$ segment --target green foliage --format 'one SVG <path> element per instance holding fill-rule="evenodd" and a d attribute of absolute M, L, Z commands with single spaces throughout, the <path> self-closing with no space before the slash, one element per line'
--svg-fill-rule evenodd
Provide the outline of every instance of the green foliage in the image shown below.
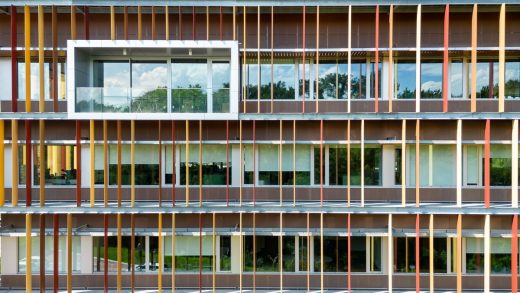
<path fill-rule="evenodd" d="M 207 112 L 207 95 L 205 90 L 203 90 L 201 86 L 197 84 L 198 85 L 190 85 L 189 88 L 182 88 L 172 89 L 172 112 L 183 113 L 200 113 Z"/>
<path fill-rule="evenodd" d="M 131 112 L 136 113 L 162 113 L 167 112 L 167 88 L 159 88 L 146 92 L 142 95 L 132 98 Z"/>

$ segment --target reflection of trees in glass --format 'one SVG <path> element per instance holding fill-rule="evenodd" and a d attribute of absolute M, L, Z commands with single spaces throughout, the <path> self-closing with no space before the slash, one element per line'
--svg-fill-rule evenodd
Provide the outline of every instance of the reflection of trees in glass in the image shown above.
<path fill-rule="evenodd" d="M 229 103 L 230 105 L 229 96 L 229 87 L 230 89 L 229 83 L 224 83 L 221 88 L 218 89 L 213 91 L 213 112 L 221 113 L 228 112 L 229 112 Z"/>
<path fill-rule="evenodd" d="M 139 96 L 133 97 L 132 102 L 132 112 L 144 112 L 153 113 L 162 112 L 166 112 L 167 104 L 167 88 L 158 88 L 146 92 Z"/>
<path fill-rule="evenodd" d="M 505 97 L 520 97 L 520 80 L 515 80 L 511 79 L 506 81 L 504 85 L 505 85 L 504 93 Z M 489 98 L 490 94 L 489 86 L 485 86 L 480 88 L 481 89 L 477 91 L 477 98 Z M 493 89 L 493 97 L 496 98 L 498 97 L 499 88 L 498 84 L 494 84 Z"/>
<path fill-rule="evenodd" d="M 295 99 L 295 91 L 294 87 L 288 85 L 283 81 L 279 81 L 273 84 L 273 99 L 285 100 L 290 99 Z M 262 84 L 260 89 L 261 99 L 271 99 L 271 83 L 266 84 Z M 247 89 L 247 99 L 257 99 L 258 97 L 257 91 L 258 89 L 256 85 L 248 85 Z M 305 90 L 308 91 L 308 88 Z M 308 86 L 308 80 L 307 83 Z"/>
<path fill-rule="evenodd" d="M 206 93 L 198 83 L 194 85 L 189 85 L 188 88 L 180 88 L 172 89 L 172 112 L 190 112 L 188 113 L 207 112 L 207 98 Z"/>
<path fill-rule="evenodd" d="M 442 98 L 442 90 L 438 89 L 430 89 L 426 90 L 421 90 L 421 98 L 426 99 L 433 99 Z M 415 95 L 415 92 L 414 93 Z"/>
<path fill-rule="evenodd" d="M 319 79 L 319 98 L 322 99 L 325 97 L 329 97 L 342 98 L 346 97 L 347 90 L 348 84 L 348 74 L 343 74 L 339 73 L 337 76 L 337 84 L 338 88 L 337 93 L 338 95 L 336 96 L 336 73 L 330 73 Z M 365 92 L 366 82 L 366 78 L 365 74 L 360 76 L 351 76 L 351 97 L 355 99 L 362 99 L 366 97 Z"/>
<path fill-rule="evenodd" d="M 143 164 L 135 164 L 135 185 L 154 185 L 158 184 L 159 180 L 159 166 L 156 164 L 151 164 L 147 165 Z M 121 185 L 130 185 L 131 171 L 131 164 L 122 164 L 121 166 L 122 180 Z M 117 185 L 117 165 L 113 164 L 109 164 L 109 185 Z"/>
<path fill-rule="evenodd" d="M 202 185 L 226 185 L 226 172 L 227 168 L 225 162 L 214 162 L 210 163 L 202 163 Z M 196 185 L 200 183 L 199 174 L 199 163 L 191 162 L 189 164 L 189 185 Z M 182 170 L 179 175 L 180 175 L 180 185 L 186 185 L 186 171 L 185 173 L 186 166 L 186 162 L 180 162 L 180 170 Z M 229 184 L 232 184 L 231 179 L 231 164 L 229 164 Z"/>
<path fill-rule="evenodd" d="M 329 151 L 329 185 L 347 185 L 347 149 L 343 147 L 330 146 Z M 381 148 L 364 148 L 364 185 L 380 185 Z M 350 181 L 351 185 L 361 185 L 361 149 L 358 147 L 351 147 L 350 154 Z M 319 165 L 319 148 L 314 148 L 315 170 L 315 183 L 319 183 L 319 176 L 320 172 Z M 325 151 L 322 155 L 325 156 Z"/>
<path fill-rule="evenodd" d="M 400 89 L 400 85 L 398 82 L 397 84 L 396 90 L 397 94 L 397 98 L 400 99 L 411 99 L 415 98 L 416 93 L 415 89 L 413 90 L 406 88 L 405 89 L 401 91 Z"/>
<path fill-rule="evenodd" d="M 129 112 L 130 108 L 128 104 L 122 105 L 103 104 L 91 99 L 90 101 L 82 101 L 77 103 L 76 106 L 76 111 L 79 112 L 99 112 L 114 113 Z M 93 110 L 90 109 L 92 108 Z"/>
<path fill-rule="evenodd" d="M 306 78 L 305 83 L 305 98 L 309 98 L 310 83 L 308 78 L 307 80 Z M 300 98 L 304 95 L 302 95 L 303 87 L 303 80 L 301 79 L 298 80 L 298 84 L 300 91 L 299 96 Z"/>

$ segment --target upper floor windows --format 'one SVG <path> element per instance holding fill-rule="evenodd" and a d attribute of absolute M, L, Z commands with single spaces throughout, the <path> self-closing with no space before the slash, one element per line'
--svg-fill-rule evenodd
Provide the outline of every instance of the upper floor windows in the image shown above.
<path fill-rule="evenodd" d="M 68 106 L 68 112 L 78 117 L 87 117 L 83 113 L 144 113 L 136 117 L 153 117 L 145 114 L 154 113 L 154 118 L 195 117 L 178 114 L 174 116 L 168 113 L 238 113 L 238 50 L 236 42 L 210 41 L 200 41 L 195 44 L 179 41 L 102 41 L 69 41 L 69 57 L 74 77 L 70 82 L 69 95 L 76 97 Z M 126 115 L 111 114 L 111 117 L 129 117 Z"/>
<path fill-rule="evenodd" d="M 44 91 L 43 96 L 45 100 L 52 100 L 55 94 L 58 100 L 64 100 L 66 97 L 66 64 L 63 62 L 58 62 L 55 69 L 52 62 L 47 61 L 43 63 L 43 74 Z M 30 82 L 30 100 L 39 100 L 42 94 L 40 91 L 40 67 L 38 62 L 31 62 L 30 67 L 30 74 L 29 78 Z M 26 86 L 27 84 L 25 62 L 20 61 L 17 68 L 18 74 L 18 97 L 21 101 L 27 99 Z"/>
<path fill-rule="evenodd" d="M 304 66 L 300 57 L 274 59 L 273 64 L 268 60 L 261 59 L 259 65 L 256 58 L 248 58 L 243 66 L 244 84 L 243 92 L 247 99 L 274 100 L 297 100 L 302 98 L 304 89 L 306 99 L 321 99 L 325 100 L 348 99 L 366 99 L 375 97 L 376 67 L 374 61 L 369 58 L 351 60 L 350 69 L 347 60 L 340 58 L 321 58 L 318 65 L 315 59 L 308 58 Z M 445 89 L 443 83 L 443 59 L 422 58 L 419 68 L 414 58 L 395 58 L 391 71 L 388 59 L 382 59 L 377 68 L 378 78 L 378 97 L 382 99 L 388 99 L 389 91 L 389 85 L 392 85 L 392 97 L 396 99 L 416 99 L 418 90 L 420 99 L 442 99 L 446 89 L 450 99 L 471 98 L 471 60 L 464 58 L 453 58 L 448 61 L 448 82 Z M 484 59 L 478 61 L 476 86 L 477 98 L 498 98 L 498 62 L 494 60 L 488 61 Z M 520 61 L 513 59 L 507 59 L 505 65 L 505 98 L 520 98 Z M 348 92 L 350 78 L 350 93 Z M 392 79 L 388 80 L 391 72 Z"/>

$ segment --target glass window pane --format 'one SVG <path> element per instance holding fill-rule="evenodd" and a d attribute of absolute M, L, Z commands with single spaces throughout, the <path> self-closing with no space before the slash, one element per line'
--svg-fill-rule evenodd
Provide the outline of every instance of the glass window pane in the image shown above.
<path fill-rule="evenodd" d="M 95 105 L 94 108 L 99 108 L 102 106 L 102 112 L 128 112 L 130 107 L 129 100 L 129 88 L 131 87 L 130 72 L 130 65 L 129 61 L 96 61 L 94 64 L 94 86 L 98 88 L 102 88 L 101 93 L 101 101 L 93 101 L 96 103 L 102 103 L 99 106 Z"/>
<path fill-rule="evenodd" d="M 230 173 L 228 175 L 229 184 L 232 184 L 231 175 L 231 170 L 232 166 L 230 161 L 226 166 L 226 158 L 231 159 L 231 150 L 229 149 L 226 157 L 226 145 L 202 145 L 202 185 L 226 185 L 226 171 Z M 199 184 L 199 169 L 201 161 L 199 155 L 199 145 L 189 145 L 189 184 Z M 180 184 L 185 186 L 186 180 L 186 149 L 185 145 L 180 145 L 179 150 L 180 162 L 179 166 L 180 178 Z M 171 147 L 166 149 L 170 154 L 167 153 L 167 159 L 166 164 L 172 166 L 171 155 Z M 166 176 L 167 183 L 171 183 L 171 166 L 167 170 Z M 227 166 L 229 166 L 229 170 L 227 171 Z"/>
<path fill-rule="evenodd" d="M 329 148 L 329 185 L 347 185 L 347 151 L 345 147 L 336 145 L 331 145 Z M 351 159 L 352 162 L 352 156 Z"/>
<path fill-rule="evenodd" d="M 45 145 L 45 158 L 45 184 L 50 185 L 76 185 L 76 172 L 77 168 L 76 163 L 76 146 L 66 145 Z M 34 185 L 40 185 L 40 165 L 39 167 L 40 157 L 39 146 L 35 145 L 33 148 L 34 154 Z"/>
<path fill-rule="evenodd" d="M 104 255 L 104 237 L 93 237 L 93 272 L 103 272 L 104 268 L 104 261 L 108 259 L 108 270 L 112 272 L 117 272 L 117 236 L 108 236 L 108 254 L 106 258 Z M 122 236 L 121 255 L 122 271 L 131 271 L 130 253 L 131 251 L 131 237 L 127 236 Z"/>
<path fill-rule="evenodd" d="M 155 62 L 132 62 L 132 88 L 131 92 L 132 100 L 132 112 L 166 112 L 167 102 L 168 69 L 166 62 Z"/>
<path fill-rule="evenodd" d="M 480 146 L 474 145 L 469 145 L 467 146 L 466 147 L 466 184 L 469 185 L 478 185 L 479 171 L 479 155 L 480 157 L 479 150 Z"/>
<path fill-rule="evenodd" d="M 520 98 L 520 61 L 508 61 L 505 65 L 505 94 L 504 92 L 506 98 L 513 98 L 517 99 Z"/>
<path fill-rule="evenodd" d="M 95 184 L 103 184 L 104 182 L 104 152 L 103 145 L 95 145 L 94 149 L 95 149 L 94 157 L 95 159 Z"/>
<path fill-rule="evenodd" d="M 411 238 L 407 237 L 398 237 L 393 239 L 395 248 L 394 259 L 394 267 L 396 272 L 404 273 L 408 273 L 415 272 L 415 237 Z"/>
<path fill-rule="evenodd" d="M 220 271 L 231 271 L 231 237 L 229 236 L 221 236 L 219 237 L 220 241 Z"/>
<path fill-rule="evenodd" d="M 203 271 L 207 272 L 212 270 L 213 256 L 212 257 L 213 251 L 212 236 L 202 236 L 202 240 L 197 236 L 175 236 L 175 261 L 176 271 L 183 272 L 198 272 L 201 267 Z M 172 236 L 164 237 L 165 243 L 165 248 L 170 250 L 165 250 L 165 254 L 171 255 Z M 200 253 L 202 250 L 202 264 L 200 261 Z M 202 249 L 200 249 L 200 245 L 202 242 Z"/>
<path fill-rule="evenodd" d="M 421 63 L 421 98 L 426 99 L 434 98 L 437 99 L 442 99 L 442 74 L 443 64 L 438 62 L 434 63 Z"/>
<path fill-rule="evenodd" d="M 52 272 L 54 269 L 54 236 L 45 237 L 45 268 L 46 272 Z M 31 269 L 33 273 L 39 272 L 40 258 L 40 240 L 39 236 L 33 236 L 31 239 Z M 81 253 L 81 237 L 77 236 L 72 236 L 72 269 L 74 273 L 80 271 Z M 66 246 L 67 236 L 59 236 L 58 243 L 58 269 L 60 273 L 66 272 L 67 264 Z M 25 273 L 26 269 L 26 237 L 18 237 L 18 273 Z"/>
<path fill-rule="evenodd" d="M 433 151 L 433 145 L 420 145 L 419 161 L 420 165 L 419 173 L 420 179 L 420 186 L 430 186 L 430 162 L 429 158 L 430 148 L 431 147 Z M 408 182 L 408 186 L 415 186 L 416 179 L 414 174 L 415 174 L 416 155 L 415 150 L 415 146 L 408 146 L 409 164 L 409 170 L 407 170 L 409 175 Z"/>
<path fill-rule="evenodd" d="M 155 185 L 159 183 L 159 150 L 157 145 L 135 145 L 135 156 L 134 160 L 135 164 L 135 185 Z M 126 144 L 121 146 L 121 173 L 122 185 L 131 185 L 131 146 Z M 117 185 L 117 170 L 118 158 L 117 145 L 109 145 L 109 185 Z"/>
<path fill-rule="evenodd" d="M 276 236 L 256 236 L 256 243 L 255 247 L 256 251 L 253 250 L 253 236 L 244 236 L 244 271 L 253 271 L 253 261 L 255 257 L 253 257 L 254 253 L 256 257 L 256 271 L 259 272 L 279 272 L 279 238 Z"/>
<path fill-rule="evenodd" d="M 337 63 L 334 61 L 320 61 L 319 68 L 319 99 L 335 99 L 337 96 L 337 86 L 338 82 L 337 67 Z"/>
<path fill-rule="evenodd" d="M 433 148 L 432 168 L 433 178 L 433 186 L 455 186 L 456 176 L 455 171 L 455 167 L 453 163 L 456 161 L 456 151 L 454 145 L 434 145 Z"/>
<path fill-rule="evenodd" d="M 258 167 L 259 177 L 258 181 L 259 185 L 279 185 L 279 145 L 258 145 Z"/>
<path fill-rule="evenodd" d="M 348 79 L 348 64 L 347 60 L 339 60 L 338 63 L 338 99 L 347 99 Z"/>
<path fill-rule="evenodd" d="M 291 236 L 286 236 L 282 238 L 283 270 L 285 272 L 295 272 L 295 237 Z M 279 242 L 279 236 L 278 238 L 277 236 L 278 240 Z"/>
<path fill-rule="evenodd" d="M 381 237 L 369 237 L 370 241 L 371 257 L 371 266 L 370 271 L 373 272 L 381 272 L 382 270 L 382 241 Z"/>
<path fill-rule="evenodd" d="M 294 175 L 296 175 L 296 185 L 310 185 L 310 145 L 295 145 L 296 154 L 297 155 L 293 156 L 293 145 L 283 145 L 282 154 L 282 185 L 292 185 Z M 294 166 L 296 167 L 294 170 Z"/>
<path fill-rule="evenodd" d="M 483 273 L 484 267 L 484 242 L 483 238 L 476 238 L 470 237 L 472 238 L 466 238 L 466 273 Z"/>
<path fill-rule="evenodd" d="M 416 66 L 415 62 L 405 61 L 399 61 L 394 66 L 394 78 L 395 82 L 394 86 L 395 96 L 399 99 L 411 99 L 415 98 L 416 84 Z"/>
<path fill-rule="evenodd" d="M 260 68 L 255 60 L 255 62 L 254 63 L 252 59 L 248 59 L 248 63 L 246 64 L 243 72 L 244 72 L 246 80 L 246 98 L 249 99 L 257 99 L 258 85 L 260 77 Z"/>
<path fill-rule="evenodd" d="M 299 271 L 307 271 L 308 269 L 308 245 L 309 237 L 305 236 L 300 236 L 298 237 L 299 245 L 299 252 L 298 250 L 299 256 Z"/>
<path fill-rule="evenodd" d="M 275 59 L 273 66 L 273 99 L 284 99 L 286 100 L 295 99 L 295 83 L 296 67 L 293 60 L 289 59 Z"/>
<path fill-rule="evenodd" d="M 212 61 L 212 76 L 213 98 L 213 112 L 229 112 L 229 105 L 230 73 L 230 65 L 228 61 Z"/>
<path fill-rule="evenodd" d="M 485 61 L 477 61 L 477 71 L 476 84 L 477 98 L 498 98 L 498 62 L 493 60 Z M 470 83 L 472 80 L 471 69 L 469 73 L 470 79 Z"/>
<path fill-rule="evenodd" d="M 303 96 L 303 80 L 305 77 L 305 99 L 309 99 L 310 87 L 310 77 L 311 73 L 310 66 L 310 60 L 307 60 L 304 67 L 302 64 L 298 64 L 298 74 L 299 98 L 301 99 Z"/>
<path fill-rule="evenodd" d="M 490 186 L 511 186 L 511 171 L 512 167 L 511 154 L 511 145 L 490 145 Z M 482 158 L 484 164 L 485 158 Z"/>
<path fill-rule="evenodd" d="M 331 236 L 323 236 L 323 272 L 347 272 L 347 267 L 348 263 L 347 256 L 347 237 Z M 314 272 L 320 272 L 322 259 L 321 252 L 321 237 L 314 237 Z M 351 255 L 354 257 L 355 252 L 351 251 Z M 353 239 L 357 237 L 351 237 L 351 242 Z M 354 265 L 352 265 L 352 269 L 354 272 Z M 363 259 L 365 258 L 365 254 L 362 255 Z M 351 248 L 355 248 L 353 244 Z"/>
<path fill-rule="evenodd" d="M 193 113 L 202 112 L 207 112 L 207 75 L 208 65 L 206 59 L 173 59 L 172 62 L 171 74 L 172 78 L 172 112 L 189 112 Z"/>
<path fill-rule="evenodd" d="M 450 86 L 451 98 L 462 98 L 463 96 L 463 64 L 462 60 L 455 60 L 451 62 L 450 75 Z"/>
<path fill-rule="evenodd" d="M 376 65 L 374 61 L 370 61 L 370 88 L 371 98 L 375 98 L 375 75 Z M 377 65 L 378 75 L 378 96 L 381 97 L 381 81 L 382 77 L 381 72 L 381 64 L 380 61 Z"/>
<path fill-rule="evenodd" d="M 30 100 L 40 100 L 40 80 L 39 63 L 34 62 L 30 64 L 30 69 L 31 95 Z M 26 100 L 26 89 L 25 66 L 25 62 L 18 62 L 18 95 L 20 100 Z M 50 94 L 51 84 L 50 79 L 51 73 L 50 69 L 53 67 L 49 63 L 45 62 L 44 65 L 44 99 L 51 99 L 51 92 Z"/>
<path fill-rule="evenodd" d="M 351 99 L 366 99 L 366 63 L 362 61 L 363 62 L 356 62 L 351 63 Z"/>

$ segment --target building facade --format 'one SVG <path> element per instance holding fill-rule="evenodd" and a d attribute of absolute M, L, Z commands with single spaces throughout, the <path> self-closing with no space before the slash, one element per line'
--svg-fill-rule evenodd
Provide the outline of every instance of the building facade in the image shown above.
<path fill-rule="evenodd" d="M 45 1 L 1 1 L 0 6 L 0 236 L 1 250 L 0 289 L 55 290 L 91 289 L 96 290 L 275 290 L 456 291 L 468 290 L 518 292 L 518 216 L 520 77 L 520 4 L 508 0 L 412 1 L 101 1 L 56 1 L 52 7 Z"/>

